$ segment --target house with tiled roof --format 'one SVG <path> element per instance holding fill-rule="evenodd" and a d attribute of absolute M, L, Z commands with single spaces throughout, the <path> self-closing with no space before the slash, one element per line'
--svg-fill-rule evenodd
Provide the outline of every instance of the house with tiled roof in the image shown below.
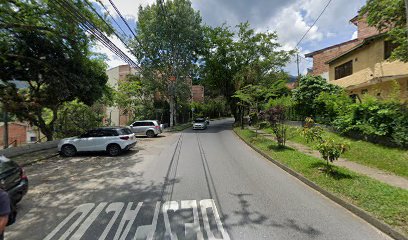
<path fill-rule="evenodd" d="M 395 45 L 386 39 L 386 33 L 380 33 L 376 28 L 368 26 L 365 17 L 355 17 L 350 21 L 357 26 L 358 31 L 357 38 L 352 40 L 335 45 L 306 54 L 305 56 L 313 58 L 313 67 L 312 74 L 322 76 L 331 83 L 345 88 L 349 95 L 356 98 L 361 98 L 362 95 L 367 93 L 382 98 L 386 98 L 397 92 L 403 101 L 408 99 L 408 63 L 404 63 L 399 61 L 390 61 L 389 58 Z"/>

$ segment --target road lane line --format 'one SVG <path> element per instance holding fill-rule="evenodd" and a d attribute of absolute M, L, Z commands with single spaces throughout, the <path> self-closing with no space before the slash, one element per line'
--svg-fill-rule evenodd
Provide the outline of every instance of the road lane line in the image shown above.
<path fill-rule="evenodd" d="M 141 239 L 152 240 L 155 232 L 156 231 L 157 223 L 161 205 L 160 206 L 160 202 L 157 202 L 156 205 L 154 214 L 151 225 L 146 225 L 138 227 L 136 231 L 135 235 L 133 239 L 136 240 Z"/>
<path fill-rule="evenodd" d="M 83 204 L 79 206 L 67 217 L 48 235 L 46 237 L 44 240 L 49 240 L 53 238 L 64 226 L 65 225 L 77 214 L 81 214 L 77 219 L 69 228 L 59 239 L 59 240 L 63 240 L 67 238 L 75 229 L 79 224 L 94 207 L 96 205 L 93 203 L 86 203 L 88 204 Z"/>
<path fill-rule="evenodd" d="M 218 239 L 214 235 L 210 228 L 209 219 L 208 220 L 207 210 L 208 208 L 212 208 L 216 223 L 218 230 L 221 232 L 223 240 L 230 240 L 230 238 L 228 234 L 224 229 L 217 210 L 215 203 L 213 199 L 205 199 L 200 201 L 200 205 L 203 219 L 204 227 L 206 231 L 209 240 L 213 240 Z"/>
<path fill-rule="evenodd" d="M 103 202 L 99 204 L 93 211 L 85 220 L 81 225 L 77 231 L 76 231 L 70 239 L 71 240 L 80 240 L 86 231 L 91 225 L 99 215 L 108 203 L 107 202 Z"/>
<path fill-rule="evenodd" d="M 203 234 L 200 229 L 199 218 L 197 206 L 197 202 L 194 200 L 183 200 L 185 201 L 181 201 L 181 209 L 192 209 L 193 211 L 193 216 L 194 220 L 193 223 L 185 223 L 185 235 L 186 239 L 193 239 L 196 237 L 197 240 L 203 240 Z"/>
<path fill-rule="evenodd" d="M 168 215 L 168 211 L 172 210 L 173 211 L 175 212 L 176 211 L 179 209 L 179 205 L 177 201 L 168 201 L 163 204 L 162 209 L 163 214 L 164 218 L 165 226 L 166 230 L 164 238 L 166 238 L 166 236 L 169 236 L 171 240 L 178 240 L 177 235 L 172 233 L 171 228 L 171 227 Z"/>
<path fill-rule="evenodd" d="M 140 209 L 143 204 L 143 202 L 139 202 L 136 208 L 137 209 L 131 210 L 133 203 L 134 202 L 129 202 L 121 220 L 121 221 L 114 237 L 114 240 L 119 240 L 117 239 L 124 240 L 125 240 L 129 232 L 131 227 L 133 224 Z M 126 222 L 128 222 L 125 229 L 123 231 L 123 229 L 125 225 Z"/>
<path fill-rule="evenodd" d="M 122 202 L 114 202 L 116 203 L 111 203 L 106 209 L 105 211 L 106 213 L 115 212 L 105 229 L 104 231 L 99 238 L 99 240 L 104 240 L 110 231 L 114 223 L 115 222 L 124 206 L 124 203 Z"/>

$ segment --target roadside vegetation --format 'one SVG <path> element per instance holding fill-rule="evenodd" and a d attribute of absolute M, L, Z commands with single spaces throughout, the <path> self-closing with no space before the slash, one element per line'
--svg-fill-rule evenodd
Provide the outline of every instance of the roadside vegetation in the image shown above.
<path fill-rule="evenodd" d="M 403 177 L 408 177 L 408 152 L 404 149 L 388 147 L 366 141 L 353 139 L 348 137 L 342 136 L 340 134 L 324 130 L 322 134 L 325 137 L 331 138 L 340 142 L 347 142 L 349 145 L 349 149 L 342 156 L 342 157 L 354 162 L 387 171 Z M 294 142 L 299 143 L 314 149 L 316 145 L 312 142 L 308 142 L 300 133 L 301 127 L 288 126 L 288 136 L 289 140 Z M 272 128 L 265 128 L 264 131 L 268 133 L 272 133 Z"/>
<path fill-rule="evenodd" d="M 280 162 L 297 172 L 326 190 L 346 201 L 351 203 L 365 210 L 381 220 L 394 227 L 408 236 L 408 207 L 407 203 L 408 195 L 408 191 L 385 184 L 365 176 L 337 166 L 332 166 L 332 171 L 328 174 L 320 170 L 325 167 L 325 162 L 321 159 L 306 155 L 291 148 L 287 147 L 282 148 L 276 142 L 263 137 L 248 129 L 243 130 L 238 127 L 235 128 L 236 133 L 275 160 Z"/>

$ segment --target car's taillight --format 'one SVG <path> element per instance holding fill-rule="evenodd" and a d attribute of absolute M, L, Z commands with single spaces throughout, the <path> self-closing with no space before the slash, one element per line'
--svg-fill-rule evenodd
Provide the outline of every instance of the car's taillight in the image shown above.
<path fill-rule="evenodd" d="M 22 179 L 27 180 L 28 179 L 23 168 L 20 167 L 20 179 L 21 179 L 24 180 Z"/>
<path fill-rule="evenodd" d="M 129 138 L 129 136 L 123 136 L 119 138 L 123 140 L 128 140 Z"/>
<path fill-rule="evenodd" d="M 155 129 L 160 129 L 160 126 L 155 126 Z"/>

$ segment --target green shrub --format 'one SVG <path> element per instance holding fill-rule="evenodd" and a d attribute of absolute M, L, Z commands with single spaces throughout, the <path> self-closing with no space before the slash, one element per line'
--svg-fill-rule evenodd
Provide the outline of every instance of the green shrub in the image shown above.
<path fill-rule="evenodd" d="M 368 137 L 389 139 L 400 146 L 408 146 L 408 112 L 406 104 L 402 104 L 395 101 L 383 101 L 371 96 L 364 96 L 362 103 L 357 103 L 349 105 L 349 111 L 343 115 L 336 118 L 333 122 L 334 127 L 344 133 L 356 133 Z"/>

